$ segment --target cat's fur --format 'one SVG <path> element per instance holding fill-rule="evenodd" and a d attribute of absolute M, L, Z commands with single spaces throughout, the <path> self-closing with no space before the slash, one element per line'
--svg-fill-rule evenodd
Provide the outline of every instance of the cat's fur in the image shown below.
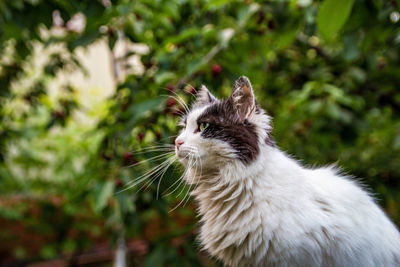
<path fill-rule="evenodd" d="M 241 77 L 235 84 L 232 94 L 227 100 L 221 101 L 212 96 L 206 87 L 202 88 L 192 109 L 184 119 L 185 126 L 177 139 L 180 145 L 176 152 L 182 163 L 189 168 L 186 179 L 189 184 L 197 184 L 196 189 L 192 192 L 199 204 L 199 212 L 201 216 L 201 225 L 200 240 L 202 245 L 210 254 L 230 266 L 400 266 L 400 234 L 393 224 L 365 190 L 351 178 L 338 172 L 333 166 L 315 169 L 305 168 L 277 148 L 271 137 L 270 118 L 256 103 L 250 82 L 246 77 Z M 199 159 L 196 165 L 188 163 L 187 156 L 192 153 Z M 202 131 L 198 130 L 201 122 L 208 122 L 208 127 Z"/>

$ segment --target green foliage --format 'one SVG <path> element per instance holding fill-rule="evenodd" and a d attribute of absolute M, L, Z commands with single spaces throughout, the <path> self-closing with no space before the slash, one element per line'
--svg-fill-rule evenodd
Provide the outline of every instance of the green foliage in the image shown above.
<path fill-rule="evenodd" d="M 176 126 L 182 108 L 172 96 L 178 95 L 188 102 L 193 98 L 187 92 L 205 83 L 218 97 L 228 97 L 233 82 L 239 75 L 247 75 L 253 83 L 258 101 L 274 118 L 274 136 L 279 146 L 308 165 L 323 165 L 337 162 L 347 172 L 358 177 L 376 194 L 380 203 L 396 223 L 400 223 L 400 96 L 398 89 L 400 82 L 399 50 L 400 34 L 397 22 L 390 19 L 390 15 L 398 9 L 398 2 L 373 0 L 358 1 L 220 1 L 167 1 L 153 0 L 131 1 L 124 0 L 104 1 L 19 0 L 0 2 L 0 222 L 7 226 L 17 225 L 22 239 L 27 233 L 42 237 L 34 248 L 14 242 L 14 232 L 0 231 L 0 243 L 7 244 L 17 259 L 38 260 L 62 256 L 69 258 L 104 240 L 114 243 L 122 233 L 128 239 L 144 240 L 149 249 L 144 258 L 134 255 L 143 266 L 185 266 L 210 265 L 200 253 L 195 240 L 196 221 L 194 205 L 189 204 L 168 214 L 188 190 L 180 185 L 174 194 L 159 198 L 156 193 L 167 190 L 179 176 L 179 169 L 169 168 L 162 181 L 157 180 L 148 188 L 139 191 L 140 185 L 124 190 L 158 162 L 146 162 L 133 167 L 127 166 L 158 156 L 159 152 L 136 154 L 132 152 L 148 146 L 171 143 L 178 130 Z M 115 73 L 115 92 L 105 101 L 86 106 L 78 93 L 88 88 L 76 88 L 67 83 L 60 85 L 54 98 L 49 86 L 63 71 L 87 73 L 76 52 L 93 44 L 105 41 L 111 55 L 115 56 L 115 48 L 120 40 L 146 45 L 148 52 L 131 51 L 117 60 L 123 70 L 132 56 L 136 56 L 143 66 L 143 73 L 128 72 L 126 76 Z M 34 64 L 37 47 L 50 52 L 46 62 L 39 66 Z M 77 15 L 83 16 L 86 21 L 82 29 L 74 29 L 67 23 Z M 54 46 L 63 46 L 62 50 L 52 50 Z"/>

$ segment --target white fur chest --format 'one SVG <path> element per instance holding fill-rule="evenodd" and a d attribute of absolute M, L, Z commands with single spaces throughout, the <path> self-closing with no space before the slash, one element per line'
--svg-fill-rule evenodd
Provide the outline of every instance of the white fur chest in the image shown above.
<path fill-rule="evenodd" d="M 201 220 L 202 224 L 200 238 L 204 248 L 214 256 L 222 260 L 228 265 L 235 266 L 239 263 L 258 261 L 254 258 L 255 254 L 264 255 L 266 247 L 263 244 L 263 230 L 262 215 L 257 205 L 253 200 L 250 192 L 245 186 L 238 184 L 229 186 L 223 185 L 215 185 L 212 190 L 207 186 L 201 184 L 194 193 L 199 203 L 199 211 L 202 216 Z"/>

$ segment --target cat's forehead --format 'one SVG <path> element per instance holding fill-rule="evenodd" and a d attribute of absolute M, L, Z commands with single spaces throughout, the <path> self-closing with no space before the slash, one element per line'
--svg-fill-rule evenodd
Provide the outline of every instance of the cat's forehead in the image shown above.
<path fill-rule="evenodd" d="M 226 122 L 235 122 L 236 117 L 237 118 L 235 110 L 234 110 L 228 105 L 226 101 L 220 101 L 212 103 L 200 107 L 196 107 L 188 114 L 187 118 L 184 118 L 186 124 L 188 120 L 192 121 L 201 122 L 217 123 Z"/>
<path fill-rule="evenodd" d="M 208 109 L 210 105 L 205 106 L 196 108 L 189 113 L 190 120 L 191 119 L 197 120 L 200 116 L 203 116 L 201 115 L 205 113 L 204 112 Z"/>
<path fill-rule="evenodd" d="M 237 122 L 237 114 L 236 112 L 227 101 L 220 101 L 222 102 L 217 102 L 207 106 L 197 118 L 199 121 L 213 123 L 234 124 L 238 123 Z"/>
<path fill-rule="evenodd" d="M 186 124 L 192 122 L 197 122 L 198 119 L 204 112 L 208 107 L 209 106 L 203 106 L 201 107 L 197 107 L 191 110 L 190 111 L 187 115 L 183 116 L 182 119 L 183 123 Z"/>

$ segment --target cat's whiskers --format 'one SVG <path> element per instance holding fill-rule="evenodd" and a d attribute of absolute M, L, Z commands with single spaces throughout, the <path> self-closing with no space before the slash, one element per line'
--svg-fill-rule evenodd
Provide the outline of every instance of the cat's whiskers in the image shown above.
<path fill-rule="evenodd" d="M 167 196 L 173 194 L 175 191 L 179 189 L 182 183 L 184 183 L 184 179 L 183 179 L 187 174 L 189 172 L 193 157 L 192 158 L 193 154 L 191 153 L 187 153 L 189 154 L 185 157 L 186 159 L 189 155 L 188 165 L 189 166 L 185 169 L 183 173 L 171 187 L 179 181 L 179 183 L 174 190 L 169 193 L 164 196 Z M 182 189 L 180 193 L 175 197 L 177 197 L 181 194 L 183 189 Z"/>
<path fill-rule="evenodd" d="M 185 206 L 188 202 L 190 199 L 191 193 L 189 192 L 196 190 L 197 187 L 201 178 L 202 172 L 202 165 L 201 158 L 197 153 L 196 155 L 197 159 L 200 160 L 200 174 L 201 175 L 197 176 L 197 169 L 198 165 L 196 165 L 195 174 L 193 175 L 193 179 L 197 177 L 193 190 L 191 189 L 192 185 L 190 185 L 190 186 L 187 193 L 188 195 L 186 200 L 183 204 L 182 206 L 185 207 Z"/>
<path fill-rule="evenodd" d="M 193 189 L 192 191 L 194 192 L 197 188 L 200 182 L 200 180 L 202 176 L 202 163 L 201 158 L 198 154 L 198 158 L 200 162 L 200 173 L 197 178 L 196 184 Z M 187 200 L 183 205 L 184 206 L 188 203 L 186 202 L 190 199 L 190 195 Z M 196 174 L 194 175 L 197 175 L 197 171 L 196 169 Z M 190 190 L 189 191 L 190 193 Z"/>
<path fill-rule="evenodd" d="M 162 168 L 157 174 L 143 185 L 138 191 L 138 192 L 144 188 L 147 189 L 159 176 L 160 178 L 160 180 L 157 189 L 157 200 L 158 198 L 158 188 L 161 181 L 166 171 L 168 170 L 169 166 L 175 162 L 175 158 L 173 156 L 171 157 L 170 157 L 167 165 Z"/>
<path fill-rule="evenodd" d="M 163 193 L 162 192 L 163 196 L 168 196 L 175 192 L 179 187 L 180 185 L 183 181 L 181 178 L 183 177 L 184 173 L 177 179 L 176 180 L 172 185 L 170 185 Z M 178 183 L 179 183 L 178 185 L 172 192 L 166 193 L 167 191 L 177 184 Z M 184 157 L 184 159 L 185 159 L 191 155 L 189 154 Z M 175 170 L 177 166 L 180 166 L 178 165 L 177 164 L 174 168 L 174 170 Z M 186 169 L 185 170 L 186 172 Z"/>
<path fill-rule="evenodd" d="M 151 162 L 157 160 L 166 156 L 174 154 L 174 152 L 170 151 L 163 153 L 152 157 L 150 158 L 145 159 L 141 161 L 130 165 L 124 166 L 124 168 L 132 167 L 137 166 L 146 162 Z"/>
<path fill-rule="evenodd" d="M 173 91 L 169 91 L 172 93 L 178 98 L 180 99 L 182 103 L 180 104 L 183 104 L 186 111 L 188 113 L 190 109 L 189 109 L 188 105 L 187 105 L 182 97 L 175 92 Z"/>
<path fill-rule="evenodd" d="M 168 147 L 164 148 L 156 148 L 150 149 L 146 151 L 144 151 L 138 152 L 140 151 L 133 153 L 130 154 L 132 155 L 142 155 L 147 153 L 162 152 L 166 152 L 166 153 L 170 152 L 174 152 L 174 149 L 170 148 L 166 148 Z"/>
<path fill-rule="evenodd" d="M 191 188 L 192 184 L 192 182 L 189 183 L 189 188 L 186 193 L 182 200 L 172 209 L 168 212 L 172 212 L 176 209 L 183 203 L 184 203 L 185 200 L 187 195 Z M 197 164 L 196 166 L 197 160 L 197 156 L 196 154 L 192 154 L 196 156 L 196 160 L 193 164 L 189 165 L 188 166 L 187 170 L 189 170 L 194 167 L 195 165 L 197 170 Z M 196 177 L 194 176 L 193 175 L 191 180 L 192 180 Z M 179 196 L 182 192 L 182 191 L 177 195 Z"/>
<path fill-rule="evenodd" d="M 190 84 L 189 83 L 185 83 L 185 86 L 187 86 L 194 90 L 194 93 L 189 92 L 190 95 L 193 96 L 197 94 L 198 92 L 195 87 L 194 87 Z"/>
<path fill-rule="evenodd" d="M 147 147 L 139 150 L 129 152 L 133 155 L 140 154 L 141 154 L 149 152 L 157 151 L 162 150 L 168 150 L 172 151 L 173 150 L 175 146 L 171 144 L 159 144 L 161 145 Z"/>
<path fill-rule="evenodd" d="M 177 208 L 183 203 L 183 207 L 186 202 L 187 202 L 186 198 L 189 199 L 190 197 L 190 195 L 188 195 L 192 187 L 194 181 L 193 181 L 195 178 L 195 176 L 192 176 L 190 181 L 189 183 L 189 187 L 186 192 L 184 196 L 180 202 L 175 208 L 170 211 L 172 211 Z M 195 164 L 195 174 L 197 171 L 197 156 L 196 159 L 194 166 Z"/>
<path fill-rule="evenodd" d="M 192 176 L 190 181 L 188 182 L 189 186 L 188 190 L 187 191 L 181 201 L 172 209 L 168 212 L 171 212 L 178 208 L 183 202 L 183 206 L 185 206 L 189 200 L 190 198 L 190 193 L 192 189 L 192 187 L 197 188 L 199 182 L 198 178 L 195 184 L 195 179 L 200 177 L 195 177 L 197 176 L 199 164 L 198 163 L 200 160 L 200 173 L 202 173 L 202 165 L 201 158 L 196 147 L 190 147 L 191 151 L 190 155 L 195 157 L 195 159 L 194 163 L 189 162 L 187 167 L 183 176 L 187 175 L 189 171 L 193 170 L 193 166 L 194 168 L 194 172 Z M 183 189 L 182 189 L 177 196 L 178 197 L 183 191 Z M 178 186 L 174 191 L 178 188 L 179 188 L 179 184 Z"/>
<path fill-rule="evenodd" d="M 146 175 L 142 175 L 143 177 L 132 186 L 134 186 L 143 182 L 146 181 L 144 185 L 141 186 L 138 190 L 138 192 L 142 190 L 144 187 L 148 188 L 148 187 L 158 176 L 170 162 L 169 160 L 168 160 L 164 162 L 158 165 L 157 164 L 157 169 L 156 169 L 150 173 L 149 173 Z M 148 182 L 148 178 L 152 177 L 154 175 L 156 176 L 152 178 Z"/>
<path fill-rule="evenodd" d="M 189 109 L 182 99 L 180 97 L 180 99 L 172 95 L 162 95 L 160 96 L 172 98 L 178 102 L 184 109 L 185 110 L 185 114 L 189 113 Z"/>
<path fill-rule="evenodd" d="M 157 187 L 156 198 L 158 201 L 159 194 L 159 190 L 162 179 L 164 176 L 169 167 L 177 160 L 176 156 L 175 155 L 170 158 L 173 159 L 167 167 L 165 167 L 164 171 L 163 169 L 162 176 L 161 174 Z"/>
<path fill-rule="evenodd" d="M 150 177 L 154 176 L 141 187 L 138 191 L 139 191 L 144 187 L 148 188 L 159 176 L 160 179 L 157 185 L 157 200 L 162 179 L 168 169 L 177 159 L 174 155 L 174 151 L 175 147 L 173 144 L 162 144 L 158 145 L 144 148 L 139 151 L 132 151 L 131 154 L 134 155 L 149 153 L 154 152 L 166 152 L 162 154 L 152 157 L 130 165 L 124 167 L 133 167 L 148 162 L 156 161 L 161 159 L 166 156 L 172 156 L 168 160 L 157 165 L 127 184 L 127 187 L 118 192 L 121 192 L 129 189 L 141 183 Z M 178 110 L 177 112 L 182 115 L 186 115 L 189 111 L 189 108 L 182 97 L 173 91 L 169 91 L 175 95 L 160 95 L 162 96 L 171 98 L 177 101 L 183 108 L 185 112 Z M 190 168 L 183 173 L 181 177 L 187 176 L 187 171 L 191 169 L 196 162 L 193 163 L 192 153 L 193 148 L 189 148 L 189 164 Z M 171 136 L 161 139 L 171 138 Z M 182 182 L 183 178 L 176 181 L 182 180 Z M 180 184 L 176 187 L 179 188 Z M 175 182 L 172 186 L 177 183 Z M 172 187 L 170 186 L 168 189 Z"/>
<path fill-rule="evenodd" d="M 124 167 L 134 167 L 146 163 L 155 162 L 167 157 L 167 159 L 159 164 L 153 167 L 135 179 L 127 183 L 125 188 L 117 192 L 118 193 L 128 190 L 144 182 L 146 182 L 136 191 L 138 192 L 149 187 L 156 179 L 159 179 L 157 186 L 156 196 L 158 200 L 162 180 L 171 165 L 175 163 L 178 159 L 175 153 L 175 145 L 171 144 L 161 144 L 157 145 L 151 146 L 139 150 L 130 152 L 131 155 L 138 155 L 156 152 L 164 152 L 164 153 L 145 159 L 141 161 Z M 190 177 L 189 186 L 185 194 L 178 204 L 172 209 L 169 212 L 176 210 L 179 206 L 185 206 L 190 199 L 192 187 L 196 189 L 200 181 L 195 181 L 199 168 L 201 177 L 202 169 L 201 158 L 200 158 L 197 147 L 187 146 L 186 145 L 185 150 L 187 154 L 183 159 L 188 159 L 187 167 L 179 178 L 170 186 L 164 191 L 163 195 L 167 196 L 172 194 L 178 190 L 184 182 L 184 178 L 188 176 L 191 171 L 194 171 L 194 176 Z M 175 93 L 177 97 L 171 96 L 167 96 L 173 98 L 182 105 L 186 112 L 189 111 L 187 106 L 181 97 Z M 170 189 L 174 187 L 178 182 L 178 184 L 170 193 L 164 194 Z M 184 192 L 184 188 L 175 196 L 178 197 Z M 169 136 L 162 139 L 177 137 L 175 136 Z M 183 111 L 178 111 L 184 115 Z M 174 169 L 175 171 L 176 165 Z"/>
<path fill-rule="evenodd" d="M 178 110 L 174 112 L 177 112 L 175 113 L 183 117 L 184 116 L 188 113 L 186 113 L 182 111 Z"/>
<path fill-rule="evenodd" d="M 170 160 L 167 160 L 155 166 L 146 172 L 135 179 L 127 183 L 127 187 L 118 192 L 119 193 L 127 190 L 133 187 L 147 179 L 149 177 L 156 173 L 165 167 L 165 165 L 169 164 Z M 165 154 L 171 154 L 171 157 L 173 153 L 174 152 L 170 152 Z M 168 158 L 170 159 L 174 157 L 172 157 Z M 164 154 L 163 156 L 165 156 Z"/>
<path fill-rule="evenodd" d="M 175 138 L 179 135 L 170 135 L 161 139 L 158 140 L 160 141 L 155 143 L 156 144 L 160 143 L 160 145 L 166 145 L 174 147 L 176 145 L 172 144 L 165 144 L 160 142 L 161 141 L 165 141 L 163 140 Z"/>

